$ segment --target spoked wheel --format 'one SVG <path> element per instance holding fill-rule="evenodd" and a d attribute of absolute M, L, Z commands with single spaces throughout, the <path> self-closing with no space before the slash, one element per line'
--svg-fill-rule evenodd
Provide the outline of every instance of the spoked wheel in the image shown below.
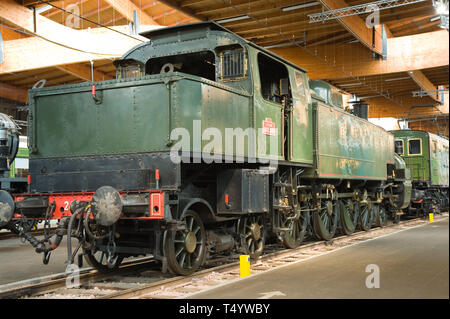
<path fill-rule="evenodd" d="M 372 225 L 374 212 L 373 210 L 373 206 L 369 203 L 360 203 L 360 212 L 359 225 L 362 230 L 366 231 L 370 230 Z"/>
<path fill-rule="evenodd" d="M 382 205 L 377 205 L 377 211 L 376 220 L 375 222 L 377 227 L 382 227 L 386 226 L 387 222 L 387 215 L 385 207 Z"/>
<path fill-rule="evenodd" d="M 115 254 L 111 256 L 106 252 L 95 249 L 89 250 L 83 250 L 85 259 L 89 265 L 98 270 L 102 272 L 111 271 L 117 269 L 123 261 L 124 257 L 118 254 Z"/>
<path fill-rule="evenodd" d="M 297 214 L 282 215 L 282 227 L 289 229 L 285 234 L 283 241 L 284 246 L 288 248 L 295 248 L 299 246 L 304 239 L 307 228 L 308 223 L 310 216 L 308 211 L 304 212 Z M 305 206 L 308 208 L 310 206 Z"/>
<path fill-rule="evenodd" d="M 356 228 L 359 215 L 359 207 L 358 202 L 354 201 L 351 199 L 343 199 L 339 201 L 340 209 L 340 213 L 341 229 L 344 234 L 349 235 L 354 232 Z"/>
<path fill-rule="evenodd" d="M 401 216 L 394 211 L 393 213 L 392 211 L 391 218 L 392 219 L 394 224 L 396 224 L 400 222 L 400 220 Z"/>
<path fill-rule="evenodd" d="M 238 232 L 241 238 L 241 246 L 245 254 L 250 255 L 251 258 L 254 259 L 258 257 L 262 254 L 264 248 L 265 236 L 265 229 L 264 214 L 259 214 L 257 215 L 252 215 L 245 217 L 241 218 L 238 225 Z"/>
<path fill-rule="evenodd" d="M 206 251 L 206 232 L 202 220 L 196 212 L 188 210 L 181 219 L 186 222 L 186 229 L 182 230 L 174 231 L 167 230 L 164 235 L 164 254 L 170 268 L 174 273 L 186 276 L 191 274 L 197 270 L 204 262 Z"/>
<path fill-rule="evenodd" d="M 337 201 L 326 200 L 321 202 L 321 206 L 318 212 L 316 211 L 313 216 L 314 232 L 322 239 L 327 241 L 332 239 L 336 232 L 339 210 L 339 206 Z"/>

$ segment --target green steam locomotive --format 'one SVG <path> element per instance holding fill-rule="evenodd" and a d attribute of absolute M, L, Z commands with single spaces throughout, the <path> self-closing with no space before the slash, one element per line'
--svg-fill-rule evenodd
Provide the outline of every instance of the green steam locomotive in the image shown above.
<path fill-rule="evenodd" d="M 277 239 L 289 248 L 298 247 L 307 235 L 329 241 L 338 231 L 349 235 L 357 228 L 368 230 L 374 225 L 383 226 L 389 216 L 395 219 L 409 203 L 411 188 L 409 173 L 402 158 L 395 153 L 393 135 L 344 109 L 341 95 L 326 83 L 308 80 L 305 70 L 211 22 L 205 22 L 150 31 L 141 34 L 151 40 L 132 49 L 116 62 L 117 79 L 108 81 L 30 90 L 29 137 L 30 159 L 30 192 L 1 198 L 3 220 L 34 219 L 41 220 L 60 219 L 55 237 L 38 240 L 26 232 L 22 234 L 48 262 L 51 251 L 59 245 L 64 235 L 79 238 L 82 255 L 97 269 L 115 269 L 125 257 L 150 254 L 175 273 L 187 276 L 212 259 L 236 252 L 256 257 L 263 253 L 265 241 Z M 79 250 L 72 251 L 69 240 L 68 261 L 72 264 Z"/>

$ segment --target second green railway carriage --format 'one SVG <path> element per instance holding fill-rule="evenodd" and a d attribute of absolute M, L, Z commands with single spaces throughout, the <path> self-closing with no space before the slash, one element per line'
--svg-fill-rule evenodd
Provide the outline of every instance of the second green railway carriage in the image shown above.
<path fill-rule="evenodd" d="M 448 210 L 449 204 L 449 143 L 448 139 L 428 132 L 417 130 L 397 130 L 392 132 L 395 137 L 395 150 L 404 160 L 411 173 L 413 187 L 411 203 L 408 208 L 408 213 L 415 215 Z"/>
<path fill-rule="evenodd" d="M 338 230 L 350 235 L 358 227 L 367 230 L 374 224 L 383 226 L 389 214 L 396 215 L 409 201 L 408 171 L 402 159 L 394 153 L 392 134 L 344 110 L 311 91 L 306 71 L 276 55 L 245 40 L 214 23 L 209 22 L 162 29 L 144 33 L 150 40 L 132 49 L 116 62 L 117 80 L 89 83 L 31 90 L 29 128 L 31 192 L 6 201 L 15 218 L 60 218 L 56 240 L 35 241 L 29 234 L 24 236 L 48 259 L 49 253 L 57 247 L 65 233 L 78 238 L 86 259 L 98 269 L 117 267 L 124 257 L 151 254 L 178 274 L 191 274 L 210 257 L 237 251 L 256 257 L 263 251 L 265 239 L 272 235 L 289 247 L 297 247 L 308 233 L 329 241 Z M 69 264 L 75 255 L 69 247 Z"/>

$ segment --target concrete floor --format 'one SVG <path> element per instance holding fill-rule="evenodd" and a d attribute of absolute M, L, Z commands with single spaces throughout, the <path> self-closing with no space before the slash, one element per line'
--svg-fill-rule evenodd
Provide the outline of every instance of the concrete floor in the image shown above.
<path fill-rule="evenodd" d="M 348 247 L 331 253 L 275 270 L 242 279 L 237 282 L 190 296 L 190 298 L 238 299 L 275 298 L 291 298 L 295 299 L 310 298 L 344 298 L 348 299 L 361 298 L 449 298 L 449 221 L 447 219 L 389 235 Z M 367 273 L 365 267 L 370 264 L 376 264 L 379 269 L 379 288 L 366 288 L 366 276 L 373 275 L 373 270 Z"/>
<path fill-rule="evenodd" d="M 33 278 L 59 273 L 65 272 L 66 268 L 65 262 L 67 259 L 66 236 L 59 247 L 51 253 L 51 257 L 49 262 L 46 266 L 42 262 L 43 254 L 37 254 L 32 246 L 28 242 L 23 243 L 17 238 L 0 240 L 0 289 L 2 289 L 1 285 Z M 73 239 L 72 244 L 73 250 L 76 246 L 77 240 Z M 42 240 L 42 235 L 37 237 Z M 88 266 L 85 262 L 85 267 Z"/>
<path fill-rule="evenodd" d="M 266 292 L 274 298 L 449 298 L 449 221 L 445 220 L 429 224 L 390 235 L 342 249 L 334 252 L 263 274 L 249 277 L 236 283 L 195 295 L 190 298 L 262 298 Z M 22 243 L 17 239 L 0 240 L 0 285 L 47 275 L 64 272 L 66 267 L 65 263 L 67 255 L 65 238 L 60 247 L 53 252 L 48 265 L 42 265 L 42 254 L 36 254 L 29 243 Z M 371 274 L 365 272 L 367 264 L 377 264 L 380 270 L 380 288 L 366 289 L 366 277 Z M 75 239 L 72 246 L 76 245 Z"/>

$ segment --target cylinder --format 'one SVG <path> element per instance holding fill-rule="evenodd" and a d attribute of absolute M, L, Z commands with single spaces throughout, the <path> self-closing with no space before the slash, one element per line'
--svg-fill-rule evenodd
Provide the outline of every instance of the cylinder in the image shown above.
<path fill-rule="evenodd" d="M 208 239 L 213 245 L 215 253 L 216 252 L 220 252 L 230 250 L 234 248 L 235 242 L 232 235 L 230 234 L 220 233 L 216 233 L 213 231 L 208 231 Z"/>

